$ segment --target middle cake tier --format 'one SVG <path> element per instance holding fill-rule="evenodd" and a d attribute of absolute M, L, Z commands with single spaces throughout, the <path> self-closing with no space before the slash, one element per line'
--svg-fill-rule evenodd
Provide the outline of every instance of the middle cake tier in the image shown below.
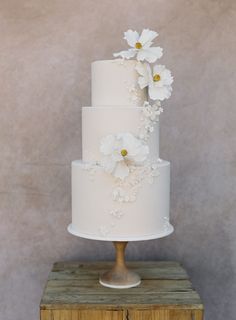
<path fill-rule="evenodd" d="M 144 125 L 145 118 L 143 113 L 144 107 L 123 107 L 117 106 L 115 107 L 82 107 L 82 157 L 83 161 L 97 161 L 101 160 L 102 156 L 100 152 L 100 145 L 102 138 L 103 138 L 110 134 L 126 133 L 129 132 L 137 136 L 139 136 Z M 149 156 L 152 157 L 159 158 L 159 123 L 158 120 L 155 124 L 154 131 L 150 133 L 150 137 L 147 142 L 149 149 Z"/>

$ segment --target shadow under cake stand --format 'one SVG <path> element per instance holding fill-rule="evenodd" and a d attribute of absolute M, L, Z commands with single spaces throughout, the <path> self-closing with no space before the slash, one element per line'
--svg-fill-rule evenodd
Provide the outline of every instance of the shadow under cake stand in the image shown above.
<path fill-rule="evenodd" d="M 164 232 L 146 237 L 140 238 L 124 241 L 115 241 L 112 239 L 106 238 L 102 239 L 97 237 L 92 237 L 86 234 L 82 234 L 73 228 L 72 223 L 68 227 L 68 232 L 75 236 L 93 240 L 112 241 L 115 248 L 116 254 L 115 263 L 111 270 L 106 271 L 105 273 L 100 276 L 99 280 L 100 284 L 106 287 L 114 288 L 119 289 L 124 289 L 138 286 L 141 282 L 141 278 L 137 273 L 132 271 L 127 268 L 125 261 L 125 250 L 127 245 L 129 241 L 137 241 L 150 240 L 160 238 L 167 236 L 172 233 L 174 229 L 171 223 Z"/>

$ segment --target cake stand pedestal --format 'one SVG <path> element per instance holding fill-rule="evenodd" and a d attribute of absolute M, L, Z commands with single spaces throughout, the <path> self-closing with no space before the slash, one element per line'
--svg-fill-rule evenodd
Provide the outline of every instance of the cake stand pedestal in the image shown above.
<path fill-rule="evenodd" d="M 118 289 L 122 289 L 134 287 L 139 285 L 141 282 L 140 276 L 136 273 L 128 269 L 125 263 L 125 249 L 128 243 L 129 242 L 121 242 L 113 241 L 114 247 L 115 245 L 116 255 L 116 260 L 114 265 L 112 269 L 106 272 L 102 275 L 101 275 L 99 280 L 100 284 L 106 287 L 114 288 Z"/>

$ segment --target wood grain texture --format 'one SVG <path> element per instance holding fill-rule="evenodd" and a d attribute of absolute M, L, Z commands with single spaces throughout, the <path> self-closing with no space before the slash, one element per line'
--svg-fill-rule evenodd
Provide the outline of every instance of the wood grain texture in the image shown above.
<path fill-rule="evenodd" d="M 41 314 L 41 320 L 85 320 L 89 319 L 140 320 L 150 319 L 159 320 L 202 320 L 203 306 L 198 293 L 194 290 L 186 272 L 178 262 L 158 262 L 154 261 L 136 262 L 128 262 L 127 266 L 142 275 L 142 281 L 140 285 L 136 287 L 128 289 L 113 289 L 101 286 L 98 281 L 99 275 L 108 269 L 112 266 L 112 262 L 103 262 L 63 262 L 55 263 L 51 272 L 40 304 Z"/>
<path fill-rule="evenodd" d="M 51 320 L 52 318 L 52 314 L 51 310 L 41 310 L 40 313 L 40 320 Z"/>
<path fill-rule="evenodd" d="M 94 310 L 87 309 L 83 310 L 41 310 L 41 320 L 89 320 L 93 319 L 100 320 L 203 320 L 203 310 L 170 310 L 166 309 L 160 310 L 147 310 L 143 309 L 139 310 L 117 310 L 113 311 L 109 310 Z"/>
<path fill-rule="evenodd" d="M 127 268 L 125 261 L 125 250 L 128 243 L 127 241 L 113 241 L 113 244 L 115 248 L 116 256 L 115 262 L 111 269 L 110 269 L 101 275 L 100 274 L 99 280 L 100 284 L 101 284 L 106 287 L 120 289 L 135 287 L 135 286 L 139 285 L 141 280 L 139 274 Z"/>
<path fill-rule="evenodd" d="M 128 319 L 131 320 L 169 320 L 169 310 L 132 310 L 128 312 Z"/>
<path fill-rule="evenodd" d="M 152 310 L 132 310 L 128 312 L 128 319 L 131 320 L 203 320 L 203 311 L 201 310 L 179 310 L 181 309 L 173 310 L 164 309 L 162 310 L 154 310 L 150 309 Z"/>
<path fill-rule="evenodd" d="M 121 311 L 100 310 L 89 310 L 91 309 L 85 310 L 65 310 L 61 309 L 59 310 L 42 310 L 41 313 L 41 320 L 89 320 L 93 319 L 100 320 L 121 320 L 125 319 L 124 311 L 120 310 Z"/>
<path fill-rule="evenodd" d="M 100 275 L 113 266 L 114 262 L 106 262 L 100 261 L 95 263 L 93 262 L 71 262 L 65 262 L 55 263 L 52 271 L 49 276 L 49 280 L 56 280 L 65 279 L 69 280 L 82 279 L 98 279 Z M 133 261 L 135 262 L 126 262 L 129 269 L 134 270 L 140 275 L 142 279 L 188 279 L 188 276 L 186 272 L 180 265 L 178 262 L 159 262 L 151 261 L 147 263 L 143 261 L 139 262 Z"/>
<path fill-rule="evenodd" d="M 203 320 L 204 311 L 202 310 L 192 310 L 192 315 L 193 315 L 191 320 Z"/>

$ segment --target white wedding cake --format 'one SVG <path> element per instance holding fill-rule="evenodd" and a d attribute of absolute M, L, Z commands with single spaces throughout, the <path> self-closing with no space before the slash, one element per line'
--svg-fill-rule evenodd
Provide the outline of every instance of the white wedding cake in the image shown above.
<path fill-rule="evenodd" d="M 170 97 L 172 89 L 171 85 L 173 81 L 170 71 L 162 65 L 152 64 L 162 56 L 162 49 L 158 47 L 152 47 L 153 41 L 157 36 L 156 32 L 144 29 L 140 36 L 136 31 L 128 30 L 124 37 L 127 41 L 130 48 L 115 54 L 115 59 L 92 62 L 92 106 L 82 108 L 82 160 L 72 161 L 72 222 L 68 228 L 69 232 L 77 236 L 90 239 L 116 241 L 130 241 L 154 239 L 169 235 L 174 230 L 169 221 L 170 175 L 170 162 L 160 159 L 159 152 L 159 117 L 162 111 L 161 102 Z"/>

